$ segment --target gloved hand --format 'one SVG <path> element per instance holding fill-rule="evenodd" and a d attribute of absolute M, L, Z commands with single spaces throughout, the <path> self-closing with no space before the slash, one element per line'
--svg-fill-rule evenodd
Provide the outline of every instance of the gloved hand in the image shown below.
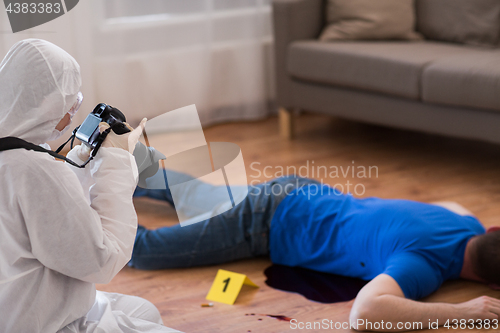
<path fill-rule="evenodd" d="M 82 143 L 76 152 L 79 159 L 84 162 L 90 157 L 91 149 L 86 145 Z"/>
<path fill-rule="evenodd" d="M 102 144 L 102 147 L 114 147 L 124 149 L 132 154 L 148 119 L 144 118 L 136 129 L 132 129 L 126 122 L 125 125 L 132 131 L 121 135 L 118 135 L 112 131 L 108 134 L 106 138 Z M 108 123 L 102 122 L 99 125 L 99 129 L 101 133 L 110 127 Z"/>

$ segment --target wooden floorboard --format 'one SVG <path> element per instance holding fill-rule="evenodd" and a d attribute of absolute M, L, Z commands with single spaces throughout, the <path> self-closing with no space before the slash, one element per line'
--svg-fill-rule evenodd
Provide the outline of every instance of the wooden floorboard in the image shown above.
<path fill-rule="evenodd" d="M 500 224 L 500 146 L 356 123 L 319 115 L 303 114 L 296 120 L 296 140 L 288 141 L 279 136 L 277 118 L 247 123 L 232 123 L 214 126 L 204 130 L 207 141 L 236 143 L 241 147 L 249 181 L 269 179 L 255 171 L 270 166 L 275 173 L 279 167 L 312 165 L 329 167 L 374 166 L 378 167 L 378 177 L 366 178 L 352 177 L 351 173 L 343 177 L 322 179 L 330 185 L 351 183 L 365 186 L 362 197 L 375 196 L 386 198 L 401 198 L 428 202 L 454 200 L 471 210 L 487 226 Z M 264 269 L 272 263 L 266 258 L 258 258 L 215 266 L 158 271 L 141 271 L 125 267 L 108 285 L 99 285 L 97 289 L 145 297 L 160 309 L 165 325 L 187 332 L 291 332 L 289 323 L 265 316 L 265 314 L 284 315 L 305 322 L 326 319 L 341 322 L 347 321 L 351 303 L 323 304 L 307 300 L 300 295 L 272 289 L 265 284 Z M 234 306 L 217 303 L 209 309 L 201 306 L 219 267 L 246 274 L 259 285 L 259 289 L 245 288 Z M 500 298 L 500 293 L 477 283 L 462 281 L 446 282 L 439 290 L 424 301 L 462 302 L 483 294 Z M 151 228 L 177 224 L 176 212 L 166 204 L 141 197 L 135 201 L 140 223 Z M 487 330 L 466 330 L 470 332 L 482 332 Z M 433 332 L 450 331 L 442 328 Z M 257 313 L 254 317 L 245 314 Z"/>

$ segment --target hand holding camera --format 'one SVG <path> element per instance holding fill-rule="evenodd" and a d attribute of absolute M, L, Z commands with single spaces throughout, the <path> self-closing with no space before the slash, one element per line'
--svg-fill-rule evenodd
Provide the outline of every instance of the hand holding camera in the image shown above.
<path fill-rule="evenodd" d="M 139 139 L 144 130 L 147 120 L 145 117 L 135 130 L 127 123 L 124 114 L 118 109 L 100 102 L 87 117 L 80 126 L 76 128 L 71 138 L 56 151 L 57 153 L 63 148 L 66 143 L 75 138 L 79 139 L 83 143 L 77 153 L 79 158 L 86 162 L 82 165 L 78 165 L 71 161 L 70 163 L 80 168 L 85 167 L 96 155 L 100 147 L 115 147 L 124 149 L 134 155 L 137 165 L 139 173 L 139 186 L 147 188 L 147 179 L 155 175 L 159 169 L 159 160 L 167 158 L 163 154 L 151 147 L 147 147 L 139 141 Z"/>
<path fill-rule="evenodd" d="M 112 147 L 121 148 L 133 154 L 137 143 L 141 135 L 147 121 L 144 117 L 141 122 L 137 128 L 133 129 L 127 122 L 123 124 L 131 131 L 124 134 L 119 135 L 112 131 L 107 135 L 106 139 L 102 142 L 102 147 Z M 101 133 L 111 126 L 107 123 L 102 121 L 99 125 L 99 129 Z"/>
<path fill-rule="evenodd" d="M 77 151 L 77 155 L 80 160 L 82 161 L 86 161 L 89 157 L 91 152 L 91 148 L 88 146 L 83 144 L 81 145 L 80 145 Z"/>

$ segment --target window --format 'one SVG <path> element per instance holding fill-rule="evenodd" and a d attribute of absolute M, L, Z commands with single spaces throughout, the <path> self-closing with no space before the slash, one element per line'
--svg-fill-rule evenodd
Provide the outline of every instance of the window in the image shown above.
<path fill-rule="evenodd" d="M 110 19 L 114 18 L 127 17 L 149 16 L 163 14 L 164 17 L 178 17 L 184 15 L 200 14 L 210 11 L 226 11 L 246 9 L 251 9 L 262 5 L 269 6 L 271 0 L 104 0 L 104 4 L 105 18 Z"/>

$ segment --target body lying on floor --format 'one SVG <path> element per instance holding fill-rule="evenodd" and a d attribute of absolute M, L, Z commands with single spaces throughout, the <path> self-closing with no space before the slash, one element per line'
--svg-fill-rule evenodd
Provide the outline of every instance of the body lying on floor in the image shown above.
<path fill-rule="evenodd" d="M 460 304 L 426 303 L 417 301 L 436 291 L 444 281 L 461 278 L 481 282 L 497 289 L 500 284 L 500 227 L 485 228 L 472 213 L 457 203 L 447 202 L 429 204 L 406 200 L 393 200 L 374 198 L 359 199 L 311 179 L 289 176 L 248 187 L 248 195 L 242 202 L 226 212 L 201 222 L 183 227 L 179 225 L 151 230 L 139 226 L 130 266 L 140 269 L 160 269 L 219 264 L 239 259 L 267 255 L 276 264 L 299 267 L 346 276 L 370 280 L 357 295 L 351 310 L 350 321 L 359 330 L 405 330 L 404 322 L 422 322 L 421 328 L 426 328 L 432 323 L 442 325 L 454 320 L 489 322 L 497 326 L 500 313 L 500 300 L 484 296 Z M 153 190 L 136 188 L 134 196 L 145 196 L 175 204 L 169 189 Z M 199 182 L 197 191 L 209 196 L 214 186 Z"/>

